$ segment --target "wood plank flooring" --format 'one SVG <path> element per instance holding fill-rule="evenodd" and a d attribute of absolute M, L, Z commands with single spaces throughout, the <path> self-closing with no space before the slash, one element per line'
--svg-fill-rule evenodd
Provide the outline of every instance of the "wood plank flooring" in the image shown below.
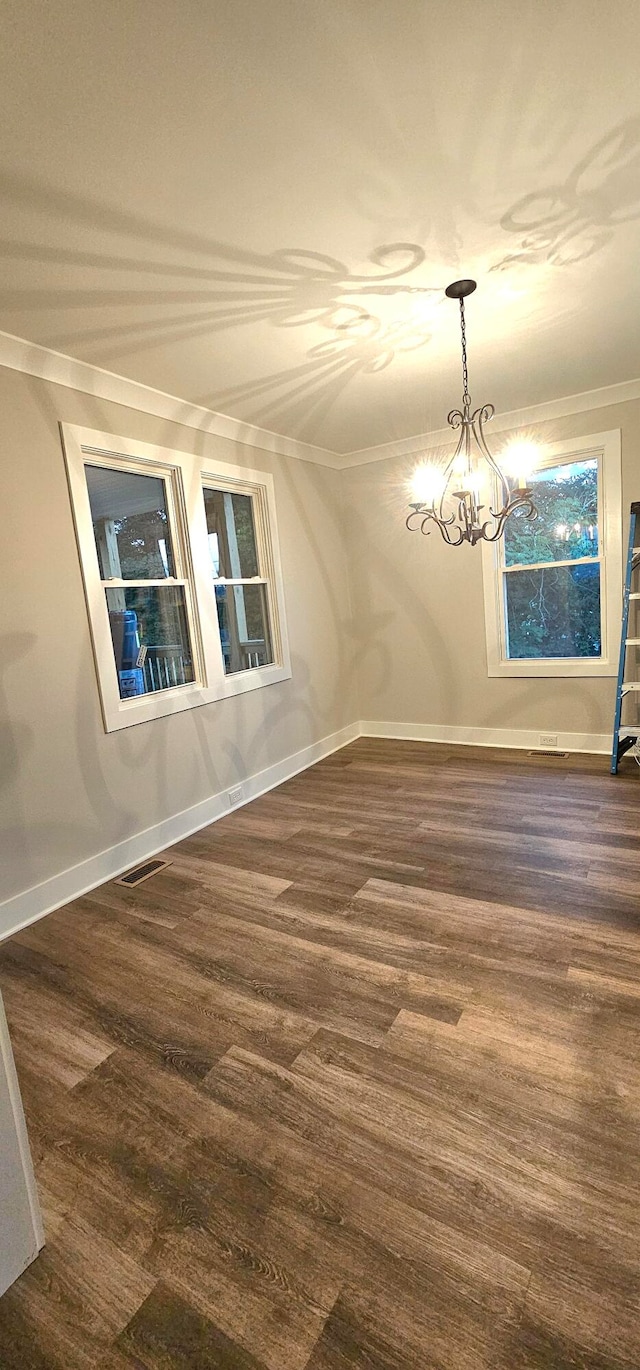
<path fill-rule="evenodd" d="M 1 1370 L 348 1370 L 639 1370 L 640 1358 L 640 772 L 629 762 L 614 780 L 604 758 L 535 759 L 520 753 L 363 739 L 169 851 L 173 864 L 135 890 L 109 883 L 14 937 L 0 948 L 0 981 L 12 1033 L 45 1219 L 47 1246 L 0 1304 Z"/>

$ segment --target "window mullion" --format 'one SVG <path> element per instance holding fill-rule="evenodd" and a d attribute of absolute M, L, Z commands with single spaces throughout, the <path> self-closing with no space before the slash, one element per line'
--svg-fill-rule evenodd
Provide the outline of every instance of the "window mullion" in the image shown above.
<path fill-rule="evenodd" d="M 248 578 L 229 578 L 221 577 L 213 578 L 213 585 L 225 585 L 234 586 L 264 584 L 268 583 L 266 577 L 259 576 Z"/>
<path fill-rule="evenodd" d="M 513 572 L 537 570 L 565 566 L 573 566 L 585 564 L 595 564 L 601 562 L 604 554 L 600 553 L 599 555 L 591 557 L 571 558 L 564 560 L 542 561 L 535 563 L 518 563 L 508 566 L 503 564 L 501 569 L 505 574 L 509 574 Z"/>
<path fill-rule="evenodd" d="M 165 577 L 161 579 L 152 579 L 148 578 L 138 579 L 125 579 L 117 578 L 101 579 L 101 584 L 106 588 L 118 589 L 156 587 L 168 587 L 183 586 L 189 583 L 186 577 Z"/>

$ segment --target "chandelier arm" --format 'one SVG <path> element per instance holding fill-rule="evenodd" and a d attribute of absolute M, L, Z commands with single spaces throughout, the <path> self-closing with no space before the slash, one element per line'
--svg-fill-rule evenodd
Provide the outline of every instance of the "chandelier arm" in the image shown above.
<path fill-rule="evenodd" d="M 450 546 L 459 546 L 464 541 L 465 537 L 463 530 L 459 527 L 455 530 L 458 535 L 454 540 L 449 534 L 448 525 L 436 520 L 440 532 L 446 544 Z"/>
<path fill-rule="evenodd" d="M 415 506 L 405 520 L 405 527 L 410 531 L 422 531 L 424 527 L 425 522 L 436 517 L 434 509 L 427 509 L 423 506 Z"/>
<path fill-rule="evenodd" d="M 444 479 L 442 493 L 439 506 L 439 516 L 442 521 L 452 522 L 456 519 L 454 514 L 449 520 L 445 520 L 444 506 L 451 477 L 455 463 L 465 445 L 468 435 L 463 414 L 459 411 L 453 411 L 449 416 L 449 422 L 454 429 L 460 427 L 461 431 L 455 451 L 449 460 L 443 472 Z M 452 423 L 452 417 L 455 419 L 459 417 L 459 422 Z"/>
<path fill-rule="evenodd" d="M 435 509 L 435 504 L 430 507 L 421 504 L 411 505 L 411 511 L 404 522 L 409 531 L 415 531 L 418 525 L 412 526 L 411 519 L 430 519 L 446 527 L 453 525 L 456 517 L 453 513 L 447 518 L 440 518 Z"/>
<path fill-rule="evenodd" d="M 449 529 L 454 522 L 454 516 L 446 520 L 440 520 L 434 508 L 425 510 L 416 508 L 406 517 L 405 526 L 410 531 L 419 531 L 425 536 L 429 535 L 431 529 L 429 525 L 433 523 L 437 526 L 444 540 L 448 545 L 458 546 L 465 536 L 459 528 L 455 530 L 461 535 L 454 540 L 449 536 Z"/>
<path fill-rule="evenodd" d="M 504 505 L 500 510 L 490 510 L 492 517 L 497 518 L 504 514 L 508 516 L 520 510 L 524 510 L 523 517 L 536 519 L 538 516 L 538 511 L 534 504 L 530 490 L 525 490 L 514 492 L 508 503 Z"/>
<path fill-rule="evenodd" d="M 517 498 L 510 506 L 506 506 L 496 514 L 491 510 L 493 516 L 497 521 L 496 530 L 490 535 L 484 531 L 490 526 L 489 521 L 483 524 L 481 536 L 488 542 L 496 542 L 500 537 L 507 522 L 517 510 L 521 509 L 525 510 L 523 517 L 535 520 L 538 516 L 538 512 L 530 496 L 526 498 Z"/>
<path fill-rule="evenodd" d="M 472 420 L 477 421 L 481 424 L 488 422 L 495 416 L 495 406 L 491 403 L 484 403 L 476 408 L 472 415 Z"/>
<path fill-rule="evenodd" d="M 493 543 L 499 540 L 502 534 L 506 520 L 509 514 L 504 511 L 497 517 L 497 521 L 493 532 L 489 534 L 486 530 L 491 527 L 490 521 L 484 522 L 479 536 L 488 543 Z"/>
<path fill-rule="evenodd" d="M 495 460 L 488 446 L 484 431 L 484 423 L 488 421 L 493 417 L 495 410 L 493 404 L 486 404 L 477 408 L 474 412 L 471 419 L 474 435 L 479 449 L 492 470 L 501 490 L 504 508 L 509 504 L 512 493 L 503 472 Z"/>

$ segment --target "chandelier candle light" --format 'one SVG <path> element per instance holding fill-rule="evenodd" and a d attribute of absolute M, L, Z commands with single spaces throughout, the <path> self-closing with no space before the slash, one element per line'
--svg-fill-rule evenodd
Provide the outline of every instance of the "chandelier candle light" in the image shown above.
<path fill-rule="evenodd" d="M 533 443 L 522 443 L 508 451 L 508 473 L 516 477 L 518 486 L 512 488 L 505 474 L 492 455 L 485 439 L 484 424 L 494 416 L 495 407 L 487 403 L 472 411 L 468 379 L 464 299 L 476 290 L 476 281 L 460 280 L 449 285 L 445 292 L 448 297 L 460 301 L 463 387 L 462 408 L 449 412 L 448 421 L 454 431 L 461 430 L 456 450 L 446 466 L 426 462 L 417 468 L 410 483 L 411 511 L 405 523 L 409 530 L 428 534 L 434 522 L 448 546 L 459 546 L 466 541 L 473 546 L 479 541 L 496 542 L 504 532 L 506 521 L 518 511 L 531 520 L 538 516 L 526 478 L 535 463 L 536 448 Z M 488 508 L 489 518 L 481 517 L 486 506 L 480 502 L 485 482 L 490 489 L 496 485 L 502 505 L 499 509 Z"/>

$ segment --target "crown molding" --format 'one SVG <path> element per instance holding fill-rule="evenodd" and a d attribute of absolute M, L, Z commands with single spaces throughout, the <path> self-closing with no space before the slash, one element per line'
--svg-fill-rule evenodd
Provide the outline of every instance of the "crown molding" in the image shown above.
<path fill-rule="evenodd" d="M 493 433 L 506 431 L 583 413 L 640 398 L 640 378 L 639 378 L 495 415 L 491 422 L 491 429 Z M 345 456 L 343 465 L 349 468 L 402 456 L 414 456 L 451 443 L 452 431 L 449 426 L 385 444 L 351 452 Z"/>
<path fill-rule="evenodd" d="M 332 451 L 284 436 L 184 400 L 101 368 L 4 332 L 0 332 L 0 365 L 60 385 L 231 441 L 279 455 L 303 460 L 337 469 L 344 465 L 344 459 Z"/>
<path fill-rule="evenodd" d="M 104 369 L 0 330 L 0 365 L 84 393 L 234 442 L 282 456 L 298 459 L 339 470 L 405 456 L 414 456 L 451 443 L 451 429 L 447 427 L 364 449 L 341 453 L 287 437 L 192 403 Z M 639 378 L 496 415 L 492 422 L 492 431 L 496 433 L 566 417 L 640 398 Z"/>

